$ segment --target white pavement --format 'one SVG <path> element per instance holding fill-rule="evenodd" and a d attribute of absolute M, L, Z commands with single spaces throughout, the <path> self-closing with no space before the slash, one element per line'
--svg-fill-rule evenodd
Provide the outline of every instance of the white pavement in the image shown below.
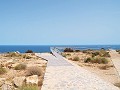
<path fill-rule="evenodd" d="M 70 63 L 62 58 L 59 54 L 58 56 L 56 52 L 55 55 L 55 56 L 48 54 L 49 55 L 40 54 L 36 54 L 40 57 L 44 58 L 44 59 L 48 60 L 48 64 L 46 70 L 46 72 L 44 78 L 43 85 L 41 90 L 120 90 L 120 89 L 115 86 L 114 85 L 103 80 L 97 76 L 90 72 L 84 69 L 83 68 Z"/>
<path fill-rule="evenodd" d="M 115 67 L 118 72 L 120 78 L 120 54 L 117 54 L 119 53 L 114 50 L 112 50 L 110 51 L 111 59 Z"/>

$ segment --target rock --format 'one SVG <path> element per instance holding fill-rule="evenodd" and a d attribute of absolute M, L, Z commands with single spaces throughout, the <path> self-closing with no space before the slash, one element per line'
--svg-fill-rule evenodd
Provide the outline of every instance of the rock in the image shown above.
<path fill-rule="evenodd" d="M 0 87 L 3 85 L 6 79 L 4 78 L 0 78 Z"/>
<path fill-rule="evenodd" d="M 26 78 L 26 84 L 31 84 L 38 85 L 38 76 L 37 75 L 33 75 Z"/>
<path fill-rule="evenodd" d="M 2 86 L 2 90 L 14 90 L 14 88 L 11 82 L 9 81 L 5 81 L 5 82 Z"/>
<path fill-rule="evenodd" d="M 23 85 L 23 84 L 25 80 L 25 76 L 21 76 L 23 77 L 15 77 L 13 80 L 14 85 L 18 87 Z"/>
<path fill-rule="evenodd" d="M 2 90 L 14 90 L 14 87 L 10 85 L 6 84 L 3 84 L 2 86 Z"/>

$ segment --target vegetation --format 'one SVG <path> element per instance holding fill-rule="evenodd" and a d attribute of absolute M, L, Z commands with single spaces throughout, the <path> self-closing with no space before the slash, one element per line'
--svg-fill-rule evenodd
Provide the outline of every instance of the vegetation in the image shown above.
<path fill-rule="evenodd" d="M 64 52 L 74 52 L 74 50 L 70 48 L 66 48 L 65 47 Z"/>
<path fill-rule="evenodd" d="M 66 58 L 67 54 L 63 53 L 62 52 L 62 56 Z"/>
<path fill-rule="evenodd" d="M 10 52 L 5 56 L 8 57 L 17 57 L 21 56 L 21 54 L 14 52 Z"/>
<path fill-rule="evenodd" d="M 91 57 L 90 59 L 90 57 L 84 60 L 85 63 L 91 62 L 89 63 L 93 63 L 104 64 L 106 64 L 108 63 L 108 59 L 107 59 L 103 57 Z"/>
<path fill-rule="evenodd" d="M 1 67 L 0 68 L 0 75 L 6 73 L 7 72 L 5 68 Z"/>
<path fill-rule="evenodd" d="M 90 50 L 83 50 L 82 52 L 84 53 L 91 54 L 92 57 L 98 56 L 105 57 L 110 57 L 109 51 L 108 53 L 104 48 L 99 49 L 101 50 L 93 50 L 95 51 L 88 49 Z"/>
<path fill-rule="evenodd" d="M 115 83 L 114 85 L 120 88 L 120 81 L 119 83 Z"/>
<path fill-rule="evenodd" d="M 73 58 L 73 61 L 79 61 L 80 60 L 78 56 L 77 56 Z"/>
<path fill-rule="evenodd" d="M 25 70 L 27 66 L 24 64 L 17 64 L 19 65 L 15 66 L 15 70 Z"/>
<path fill-rule="evenodd" d="M 80 52 L 80 50 L 75 50 L 75 52 Z"/>
<path fill-rule="evenodd" d="M 116 50 L 116 53 L 117 51 L 120 55 L 120 50 Z"/>
<path fill-rule="evenodd" d="M 103 70 L 107 70 L 108 69 L 111 67 L 113 67 L 113 65 L 105 65 L 98 67 Z"/>
<path fill-rule="evenodd" d="M 28 59 L 30 59 L 33 58 L 25 54 L 24 56 L 23 54 L 23 58 Z"/>
<path fill-rule="evenodd" d="M 30 76 L 35 75 L 41 76 L 42 75 L 42 71 L 41 68 L 34 66 L 33 67 L 29 67 L 27 70 L 26 76 Z"/>
<path fill-rule="evenodd" d="M 39 90 L 37 85 L 25 85 L 23 86 L 18 89 L 19 90 Z"/>
<path fill-rule="evenodd" d="M 33 51 L 32 50 L 28 50 L 24 53 L 33 53 Z"/>

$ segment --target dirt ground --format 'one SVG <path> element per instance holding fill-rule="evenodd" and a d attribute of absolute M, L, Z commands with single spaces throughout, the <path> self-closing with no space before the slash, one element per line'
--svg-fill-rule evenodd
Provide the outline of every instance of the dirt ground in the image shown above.
<path fill-rule="evenodd" d="M 38 66 L 41 70 L 42 73 L 40 77 L 39 75 L 39 79 L 38 86 L 41 88 L 43 81 L 45 71 L 47 63 L 47 61 L 42 59 L 42 58 L 37 57 L 36 55 L 32 53 L 33 54 L 28 53 L 30 54 L 26 53 L 17 55 L 19 54 L 12 55 L 14 56 L 8 54 L 8 53 L 4 54 L 0 54 L 0 66 L 5 68 L 7 72 L 8 73 L 2 74 L 0 74 L 0 78 L 6 78 L 6 80 L 12 82 L 12 80 L 14 77 L 25 76 L 26 76 L 27 69 L 30 67 Z M 16 65 L 21 64 L 19 63 L 23 63 L 26 64 L 27 68 L 24 70 L 16 70 L 14 69 Z"/>
<path fill-rule="evenodd" d="M 66 58 L 69 60 L 71 60 L 72 62 L 77 64 L 81 67 L 86 68 L 84 69 L 88 70 L 93 73 L 96 74 L 103 79 L 108 82 L 112 83 L 113 84 L 120 83 L 120 79 L 116 70 L 111 60 L 111 58 L 108 58 L 109 61 L 108 64 L 104 64 L 90 63 L 84 63 L 84 59 L 91 56 L 88 56 L 90 55 L 80 52 L 67 52 L 64 54 L 67 54 Z M 75 56 L 79 57 L 80 60 L 78 61 L 74 61 L 73 62 L 72 58 L 77 57 Z"/>

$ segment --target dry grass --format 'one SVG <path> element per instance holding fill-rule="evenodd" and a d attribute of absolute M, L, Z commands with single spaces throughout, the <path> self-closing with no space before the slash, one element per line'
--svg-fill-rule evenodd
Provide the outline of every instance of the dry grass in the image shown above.
<path fill-rule="evenodd" d="M 0 75 L 6 73 L 7 72 L 5 68 L 1 67 L 0 68 Z"/>
<path fill-rule="evenodd" d="M 27 66 L 24 64 L 17 64 L 19 65 L 15 66 L 15 70 L 25 70 Z"/>
<path fill-rule="evenodd" d="M 16 90 L 39 90 L 38 86 L 36 85 L 25 85 L 23 86 Z"/>
<path fill-rule="evenodd" d="M 26 76 L 30 76 L 35 75 L 41 76 L 42 75 L 42 71 L 40 67 L 34 66 L 33 67 L 29 67 L 27 70 Z"/>
<path fill-rule="evenodd" d="M 79 61 L 80 60 L 78 56 L 77 56 L 73 58 L 73 61 Z"/>

